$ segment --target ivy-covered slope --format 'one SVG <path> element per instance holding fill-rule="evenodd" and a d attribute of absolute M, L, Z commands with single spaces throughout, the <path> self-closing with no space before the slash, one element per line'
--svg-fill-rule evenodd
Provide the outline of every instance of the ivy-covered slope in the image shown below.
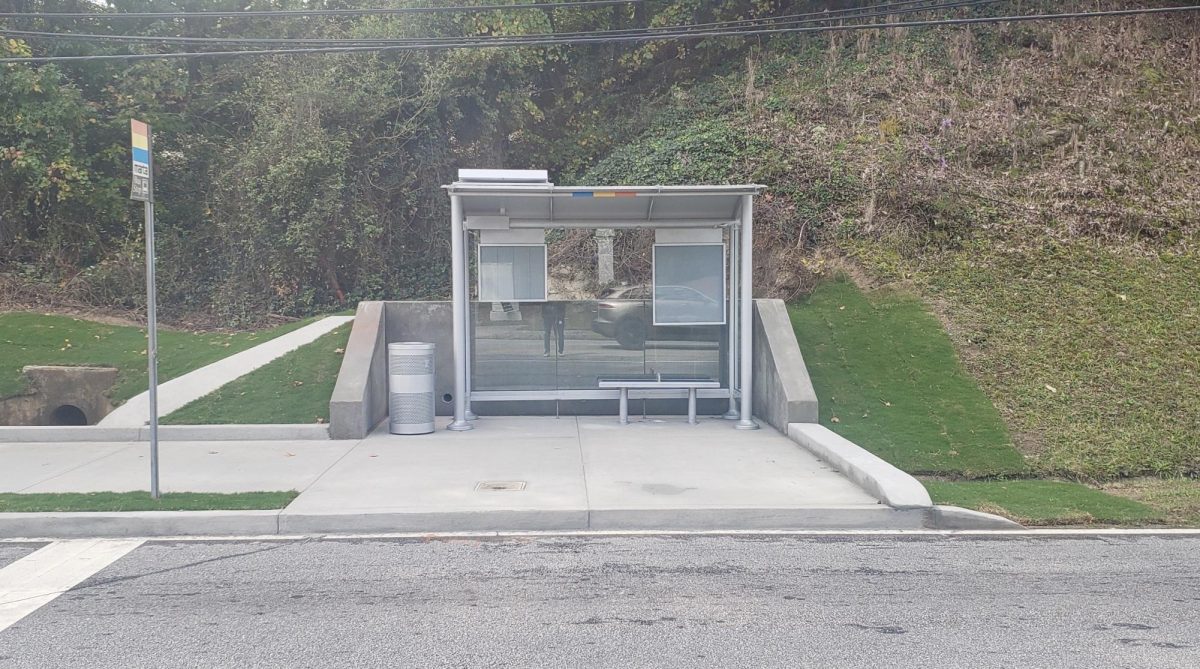
<path fill-rule="evenodd" d="M 585 183 L 624 181 L 658 183 L 755 181 L 769 187 L 756 210 L 759 293 L 794 298 L 834 272 L 849 271 L 866 287 L 887 284 L 918 292 L 942 318 L 965 364 L 1000 411 L 1019 447 L 1040 471 L 1100 479 L 1141 474 L 1196 475 L 1200 470 L 1200 222 L 1200 21 L 1189 19 L 1143 19 L 879 32 L 776 40 L 698 86 L 680 88 L 655 101 L 658 121 L 578 178 Z"/>

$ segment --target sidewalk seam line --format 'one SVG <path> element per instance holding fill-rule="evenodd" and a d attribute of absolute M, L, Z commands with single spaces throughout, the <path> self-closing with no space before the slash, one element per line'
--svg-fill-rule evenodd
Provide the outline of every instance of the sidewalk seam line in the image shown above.
<path fill-rule="evenodd" d="M 579 422 L 579 417 L 575 415 L 577 445 L 579 449 L 582 481 L 585 498 L 585 527 L 590 530 L 592 527 L 592 510 L 587 480 L 586 460 L 582 440 L 581 430 Z"/>
<path fill-rule="evenodd" d="M 325 469 L 318 474 L 309 484 L 299 491 L 299 494 L 286 506 L 279 510 L 278 515 L 281 515 L 306 492 L 324 477 L 327 473 L 361 445 L 366 439 L 362 439 L 357 441 Z M 279 531 L 277 524 L 277 532 Z"/>
<path fill-rule="evenodd" d="M 16 491 L 18 493 L 24 493 L 30 489 L 71 473 L 105 459 L 116 455 L 129 449 L 140 446 L 142 442 L 129 443 L 125 446 L 114 450 L 111 452 L 81 463 L 75 466 L 38 481 Z"/>

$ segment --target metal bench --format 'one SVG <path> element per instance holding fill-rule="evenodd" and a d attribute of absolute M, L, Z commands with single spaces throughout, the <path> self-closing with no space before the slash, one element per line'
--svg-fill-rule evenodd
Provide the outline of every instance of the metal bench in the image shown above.
<path fill-rule="evenodd" d="M 720 383 L 712 378 L 678 375 L 654 374 L 622 377 L 603 377 L 598 380 L 598 387 L 602 389 L 619 389 L 619 415 L 621 424 L 628 424 L 628 398 L 630 389 L 686 389 L 688 393 L 688 423 L 697 424 L 696 410 L 697 388 L 714 389 L 720 387 Z"/>

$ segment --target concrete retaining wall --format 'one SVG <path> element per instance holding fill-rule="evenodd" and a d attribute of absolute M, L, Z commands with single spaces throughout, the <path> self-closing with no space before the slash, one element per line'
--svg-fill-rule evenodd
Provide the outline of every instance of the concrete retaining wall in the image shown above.
<path fill-rule="evenodd" d="M 362 439 L 387 413 L 387 383 L 384 302 L 372 301 L 359 304 L 330 403 L 330 437 L 334 439 Z"/>
<path fill-rule="evenodd" d="M 754 415 L 786 434 L 790 423 L 814 423 L 818 421 L 818 402 L 785 305 L 781 299 L 756 299 L 754 306 L 754 318 L 753 365 L 754 377 L 752 405 Z"/>
<path fill-rule="evenodd" d="M 453 414 L 454 370 L 452 333 L 453 323 L 452 304 L 448 301 L 396 301 L 384 303 L 385 336 L 388 343 L 407 341 L 435 343 L 435 407 L 437 415 L 448 416 Z M 386 377 L 381 389 L 386 394 Z M 386 401 L 384 407 L 386 415 Z"/>

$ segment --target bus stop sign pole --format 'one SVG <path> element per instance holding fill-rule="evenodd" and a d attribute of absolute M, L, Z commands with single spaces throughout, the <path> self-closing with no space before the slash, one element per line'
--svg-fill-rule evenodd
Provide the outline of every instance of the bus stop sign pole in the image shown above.
<path fill-rule="evenodd" d="M 158 452 L 158 417 L 157 394 L 158 387 L 155 263 L 153 181 L 151 131 L 146 123 L 131 119 L 131 143 L 133 167 L 130 199 L 144 202 L 147 309 L 148 338 L 149 410 L 150 441 L 151 495 L 154 499 L 160 498 Z"/>

